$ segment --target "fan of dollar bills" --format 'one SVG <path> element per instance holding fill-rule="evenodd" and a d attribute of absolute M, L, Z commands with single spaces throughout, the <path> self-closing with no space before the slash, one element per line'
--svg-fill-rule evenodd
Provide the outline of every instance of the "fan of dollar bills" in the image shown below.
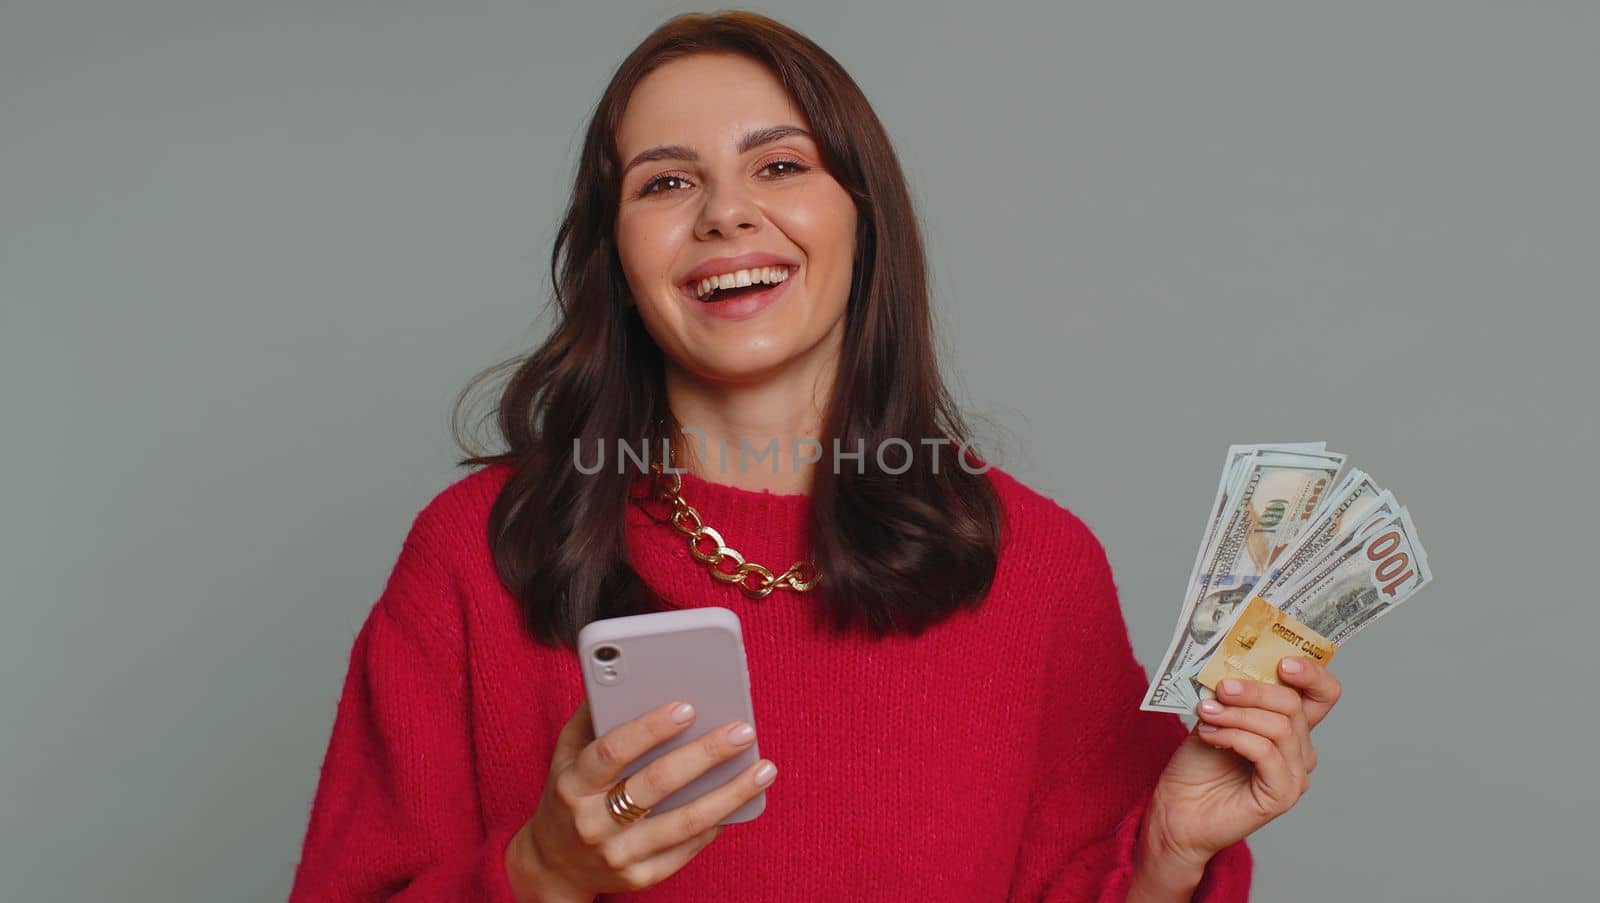
<path fill-rule="evenodd" d="M 1234 675 L 1277 683 L 1277 661 L 1289 654 L 1325 661 L 1353 634 L 1402 603 L 1433 578 L 1408 511 L 1360 469 L 1344 470 L 1347 458 L 1316 443 L 1232 445 L 1189 579 L 1174 636 L 1140 707 L 1145 710 L 1190 713 L 1220 679 Z"/>

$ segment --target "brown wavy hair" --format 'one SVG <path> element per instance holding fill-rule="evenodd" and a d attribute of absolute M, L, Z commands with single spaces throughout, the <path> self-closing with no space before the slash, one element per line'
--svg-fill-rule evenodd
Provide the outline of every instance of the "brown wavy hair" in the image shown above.
<path fill-rule="evenodd" d="M 872 449 L 895 437 L 923 450 L 905 473 L 886 473 L 870 451 L 858 468 L 815 467 L 811 492 L 810 551 L 820 573 L 818 614 L 839 631 L 862 626 L 878 637 L 896 630 L 914 635 L 964 606 L 978 606 L 993 580 L 1001 538 L 1003 512 L 989 477 L 977 472 L 968 432 L 937 368 L 924 252 L 910 195 L 888 135 L 858 86 L 835 59 L 811 40 L 771 18 L 745 11 L 676 15 L 650 34 L 618 67 L 589 122 L 572 193 L 551 254 L 554 326 L 541 347 L 478 373 L 461 393 L 451 420 L 457 441 L 468 455 L 459 466 L 508 464 L 514 469 L 491 509 L 487 536 L 499 579 L 521 605 L 526 627 L 540 643 L 575 647 L 577 631 L 591 620 L 656 610 L 660 605 L 629 564 L 623 524 L 631 488 L 643 474 L 612 466 L 584 475 L 575 465 L 575 448 L 616 448 L 618 440 L 658 450 L 679 429 L 666 404 L 663 356 L 632 306 L 614 239 L 622 173 L 615 133 L 631 92 L 648 73 L 673 60 L 708 51 L 743 55 L 771 69 L 808 119 L 826 170 L 853 196 L 858 214 L 854 265 L 839 369 L 818 437 L 823 448 Z M 488 376 L 513 367 L 493 414 L 507 450 L 494 454 L 476 453 L 463 437 L 459 414 L 473 387 Z"/>

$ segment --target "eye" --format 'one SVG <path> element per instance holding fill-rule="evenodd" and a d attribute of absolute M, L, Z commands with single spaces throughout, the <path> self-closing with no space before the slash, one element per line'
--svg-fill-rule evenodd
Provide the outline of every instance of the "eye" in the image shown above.
<path fill-rule="evenodd" d="M 780 158 L 768 162 L 763 166 L 761 171 L 766 171 L 776 167 L 783 166 L 787 168 L 786 172 L 778 178 L 780 178 L 784 175 L 792 175 L 807 171 L 810 167 L 796 160 L 785 158 Z"/>
<path fill-rule="evenodd" d="M 634 194 L 634 198 L 641 198 L 654 194 L 673 191 L 678 189 L 665 187 L 666 183 L 675 182 L 688 185 L 689 181 L 683 174 L 667 173 L 655 177 L 644 183 Z M 757 172 L 766 172 L 779 167 L 783 168 L 775 175 L 766 177 L 770 179 L 780 179 L 808 171 L 810 167 L 797 160 L 786 158 L 779 158 L 767 162 Z"/>
<path fill-rule="evenodd" d="M 658 186 L 663 183 L 672 181 L 683 182 L 688 181 L 683 175 L 668 173 L 653 178 L 642 185 L 635 195 L 636 199 L 658 192 Z"/>

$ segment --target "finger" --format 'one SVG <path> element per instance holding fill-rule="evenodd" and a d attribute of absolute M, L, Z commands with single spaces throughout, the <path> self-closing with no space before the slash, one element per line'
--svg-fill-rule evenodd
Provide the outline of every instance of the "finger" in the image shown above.
<path fill-rule="evenodd" d="M 1278 745 L 1294 739 L 1294 727 L 1290 717 L 1281 713 L 1267 709 L 1244 706 L 1226 706 L 1215 700 L 1205 700 L 1198 705 L 1197 712 L 1203 722 L 1221 727 L 1240 728 L 1265 737 Z"/>
<path fill-rule="evenodd" d="M 1304 787 L 1293 775 L 1278 745 L 1268 738 L 1239 728 L 1224 728 L 1202 723 L 1195 733 L 1201 740 L 1215 747 L 1231 750 L 1253 764 L 1256 778 L 1251 785 L 1261 787 L 1261 794 L 1257 799 L 1257 805 L 1265 811 L 1279 813 L 1288 809 L 1298 798 Z"/>
<path fill-rule="evenodd" d="M 573 775 L 578 791 L 586 795 L 603 792 L 615 784 L 620 773 L 643 753 L 684 730 L 694 718 L 693 707 L 681 702 L 670 702 L 619 725 L 582 747 L 567 774 Z"/>
<path fill-rule="evenodd" d="M 1292 729 L 1297 741 L 1299 772 L 1302 776 L 1308 776 L 1315 767 L 1316 761 L 1316 754 L 1310 735 L 1310 724 L 1305 711 L 1306 700 L 1302 697 L 1302 705 L 1290 719 Z"/>
<path fill-rule="evenodd" d="M 1342 695 L 1342 683 L 1324 666 L 1305 657 L 1287 657 L 1280 662 L 1279 671 L 1283 681 L 1300 691 L 1305 700 L 1304 707 L 1309 726 L 1314 727 L 1326 716 Z"/>
<path fill-rule="evenodd" d="M 648 810 L 714 766 L 741 753 L 755 741 L 754 731 L 746 722 L 736 721 L 722 726 L 683 746 L 659 757 L 627 778 L 626 789 L 628 799 L 638 806 Z M 593 795 L 576 807 L 575 820 L 581 837 L 590 838 L 606 838 L 619 834 L 631 826 L 617 823 L 606 804 Z"/>
<path fill-rule="evenodd" d="M 708 732 L 698 739 L 656 759 L 628 779 L 628 796 L 644 807 L 653 807 L 716 765 L 738 755 L 754 743 L 755 735 L 753 728 L 746 722 L 737 721 Z"/>
<path fill-rule="evenodd" d="M 1300 691 L 1293 687 L 1235 678 L 1229 678 L 1219 682 L 1216 688 L 1216 697 L 1226 705 L 1256 707 L 1278 712 L 1287 717 L 1292 715 L 1303 706 Z"/>
<path fill-rule="evenodd" d="M 625 890 L 640 890 L 653 886 L 679 870 L 719 835 L 725 826 L 719 824 L 674 846 L 622 868 L 619 872 Z"/>
<path fill-rule="evenodd" d="M 1304 710 L 1304 702 L 1299 710 L 1290 719 L 1293 731 L 1297 741 L 1296 745 L 1299 752 L 1300 774 L 1308 776 L 1315 767 L 1316 761 L 1316 753 L 1310 735 L 1310 725 Z"/>
<path fill-rule="evenodd" d="M 552 756 L 551 773 L 558 773 L 565 770 L 576 758 L 580 750 L 594 739 L 592 721 L 587 698 L 584 698 L 559 733 Z"/>
<path fill-rule="evenodd" d="M 1293 717 L 1268 709 L 1244 706 L 1225 706 L 1216 700 L 1205 700 L 1197 708 L 1197 714 L 1204 723 L 1222 727 L 1242 729 L 1267 738 L 1277 746 L 1288 764 L 1292 775 L 1297 781 L 1306 774 L 1304 747 L 1307 740 L 1303 716 L 1297 709 Z"/>
<path fill-rule="evenodd" d="M 617 839 L 630 844 L 629 848 L 636 858 L 644 858 L 670 848 L 718 824 L 731 813 L 769 787 L 777 774 L 776 766 L 766 759 L 762 759 L 716 789 L 707 792 L 690 803 L 659 815 L 646 817 Z"/>

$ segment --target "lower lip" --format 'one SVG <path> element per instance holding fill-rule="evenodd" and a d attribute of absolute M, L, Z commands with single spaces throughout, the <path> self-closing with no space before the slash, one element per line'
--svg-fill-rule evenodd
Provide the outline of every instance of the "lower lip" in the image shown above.
<path fill-rule="evenodd" d="M 729 300 L 708 302 L 699 300 L 685 287 L 683 292 L 697 308 L 709 316 L 721 319 L 734 320 L 748 319 L 755 316 L 779 299 L 798 272 L 796 268 L 785 280 L 759 292 L 748 294 Z"/>

